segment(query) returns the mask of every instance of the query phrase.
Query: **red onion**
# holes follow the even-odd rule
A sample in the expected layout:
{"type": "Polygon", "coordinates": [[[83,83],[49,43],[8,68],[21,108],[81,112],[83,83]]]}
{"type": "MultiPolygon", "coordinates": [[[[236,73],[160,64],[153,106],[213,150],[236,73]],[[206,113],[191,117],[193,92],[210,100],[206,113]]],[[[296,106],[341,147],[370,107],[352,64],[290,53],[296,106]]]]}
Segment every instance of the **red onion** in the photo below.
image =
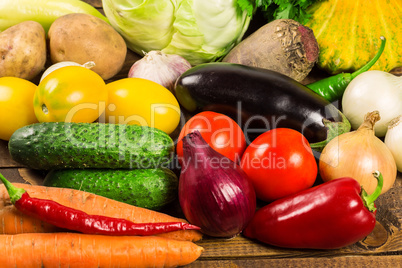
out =
{"type": "Polygon", "coordinates": [[[172,54],[166,54],[161,51],[148,51],[143,58],[135,62],[131,67],[129,71],[128,77],[142,78],[150,80],[159,84],[169,89],[169,90],[173,90],[174,85],[178,77],[186,71],[191,68],[191,64],[187,60],[182,57],[178,55],[172,54]]]}
{"type": "Polygon", "coordinates": [[[254,189],[250,181],[247,176],[239,166],[228,158],[222,155],[211,148],[202,137],[198,130],[187,135],[183,139],[183,164],[179,182],[179,197],[180,205],[187,220],[191,223],[201,227],[201,232],[212,237],[233,237],[240,233],[246,226],[254,215],[256,207],[256,197],[254,189]]]}

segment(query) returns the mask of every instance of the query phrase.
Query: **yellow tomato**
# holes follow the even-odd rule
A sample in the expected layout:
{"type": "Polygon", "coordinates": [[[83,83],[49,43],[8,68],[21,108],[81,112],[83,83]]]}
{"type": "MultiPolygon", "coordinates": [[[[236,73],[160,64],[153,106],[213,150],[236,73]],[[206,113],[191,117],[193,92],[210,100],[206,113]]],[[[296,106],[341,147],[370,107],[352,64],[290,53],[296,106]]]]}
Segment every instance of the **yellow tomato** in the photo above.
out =
{"type": "Polygon", "coordinates": [[[0,80],[0,139],[7,140],[7,142],[15,130],[27,125],[38,122],[35,116],[32,102],[34,93],[37,87],[34,83],[24,79],[15,77],[1,77],[0,80]]]}
{"type": "Polygon", "coordinates": [[[159,84],[149,80],[140,78],[125,78],[110,83],[106,85],[109,93],[109,104],[105,111],[105,121],[109,123],[130,124],[134,124],[153,127],[161,130],[169,134],[173,132],[178,125],[180,120],[180,107],[174,95],[166,88],[159,84]]]}
{"type": "Polygon", "coordinates": [[[85,122],[90,123],[95,121],[104,111],[107,104],[108,94],[104,80],[98,74],[91,70],[81,66],[67,66],[55,70],[49,74],[42,80],[38,86],[34,96],[34,109],[36,116],[40,122],[85,122]]]}

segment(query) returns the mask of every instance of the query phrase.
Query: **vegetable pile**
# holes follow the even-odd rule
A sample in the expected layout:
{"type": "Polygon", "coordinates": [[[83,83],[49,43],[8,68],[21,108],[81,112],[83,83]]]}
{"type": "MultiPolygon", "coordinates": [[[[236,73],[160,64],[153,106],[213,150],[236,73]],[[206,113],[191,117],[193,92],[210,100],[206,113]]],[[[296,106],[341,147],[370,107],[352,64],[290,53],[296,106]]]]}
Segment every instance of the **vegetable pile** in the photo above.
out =
{"type": "MultiPolygon", "coordinates": [[[[170,1],[145,1],[139,6],[135,1],[103,0],[104,15],[90,5],[77,0],[49,1],[38,0],[32,1],[17,0],[0,4],[0,63],[0,138],[6,142],[11,159],[31,169],[43,172],[43,187],[12,183],[1,174],[0,201],[1,241],[9,250],[0,260],[5,267],[23,266],[28,262],[47,267],[67,263],[71,268],[80,265],[85,254],[85,267],[130,266],[130,260],[141,267],[175,267],[190,264],[200,257],[204,249],[196,244],[203,237],[230,238],[240,236],[283,248],[336,249],[352,245],[370,235],[376,222],[376,199],[390,191],[402,169],[401,126],[402,109],[401,78],[389,72],[391,67],[401,67],[401,61],[390,63],[390,56],[401,43],[389,31],[379,32],[374,26],[364,41],[374,46],[354,46],[362,43],[363,35],[346,33],[339,27],[328,30],[322,16],[328,1],[239,0],[211,1],[192,0],[170,1]],[[334,46],[335,55],[347,54],[357,67],[343,67],[344,60],[338,58],[327,64],[329,49],[324,45],[334,38],[345,41],[346,35],[353,45],[334,46]],[[264,22],[248,34],[257,16],[263,14],[264,22]],[[54,253],[38,259],[43,248],[57,248],[54,253]],[[316,69],[327,72],[324,79],[317,79],[312,72],[316,69]],[[181,216],[165,214],[175,204],[181,216]],[[31,254],[18,259],[15,252],[26,250],[31,254]],[[139,60],[131,61],[128,53],[137,54],[139,60]],[[324,35],[331,35],[330,40],[321,40],[324,35]],[[80,251],[87,243],[94,246],[80,251]],[[5,15],[16,11],[14,18],[5,15]],[[33,241],[27,249],[26,240],[33,241]]],[[[340,21],[336,5],[329,19],[340,21]]]]}

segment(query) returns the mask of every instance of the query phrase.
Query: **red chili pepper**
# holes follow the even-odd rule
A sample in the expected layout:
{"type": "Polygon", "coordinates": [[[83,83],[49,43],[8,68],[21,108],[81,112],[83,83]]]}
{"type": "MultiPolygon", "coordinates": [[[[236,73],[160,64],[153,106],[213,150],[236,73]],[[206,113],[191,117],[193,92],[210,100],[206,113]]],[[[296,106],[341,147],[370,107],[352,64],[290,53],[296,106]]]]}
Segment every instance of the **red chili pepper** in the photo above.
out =
{"type": "Polygon", "coordinates": [[[375,213],[376,209],[374,203],[381,192],[383,181],[382,175],[378,171],[373,173],[379,183],[373,195],[368,195],[356,180],[349,178],[342,178],[330,181],[298,193],[275,201],[258,210],[249,224],[243,232],[244,236],[275,246],[289,248],[332,249],[341,248],[353,244],[364,238],[372,232],[376,224],[375,213]]]}
{"type": "Polygon", "coordinates": [[[67,207],[51,200],[35,198],[30,197],[24,189],[15,187],[0,174],[0,178],[3,182],[9,194],[11,201],[17,209],[26,214],[33,217],[56,226],[62,228],[88,234],[96,234],[120,236],[127,235],[138,235],[140,236],[151,235],[180,230],[199,230],[200,228],[194,225],[182,222],[145,223],[134,223],[125,219],[116,218],[97,215],[90,215],[82,211],[67,207]]]}

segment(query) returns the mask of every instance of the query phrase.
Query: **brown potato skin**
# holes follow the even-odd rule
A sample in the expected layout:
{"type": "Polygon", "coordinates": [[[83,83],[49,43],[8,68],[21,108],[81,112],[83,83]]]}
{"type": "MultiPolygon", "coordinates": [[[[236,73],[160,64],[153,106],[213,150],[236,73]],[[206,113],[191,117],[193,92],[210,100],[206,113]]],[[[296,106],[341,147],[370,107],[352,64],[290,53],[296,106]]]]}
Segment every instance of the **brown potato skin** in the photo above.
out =
{"type": "Polygon", "coordinates": [[[36,76],[43,70],[46,62],[46,36],[44,28],[38,22],[32,21],[24,21],[8,28],[0,33],[0,77],[8,76],[17,77],[29,80],[33,79],[36,76]]]}
{"type": "Polygon", "coordinates": [[[121,36],[112,26],[100,19],[94,16],[82,13],[72,13],[60,17],[53,22],[48,33],[50,56],[52,63],[64,61],[71,61],[83,64],[89,61],[95,62],[95,66],[91,69],[100,75],[104,80],[110,79],[122,69],[127,52],[127,47],[125,41],[121,36]]]}

